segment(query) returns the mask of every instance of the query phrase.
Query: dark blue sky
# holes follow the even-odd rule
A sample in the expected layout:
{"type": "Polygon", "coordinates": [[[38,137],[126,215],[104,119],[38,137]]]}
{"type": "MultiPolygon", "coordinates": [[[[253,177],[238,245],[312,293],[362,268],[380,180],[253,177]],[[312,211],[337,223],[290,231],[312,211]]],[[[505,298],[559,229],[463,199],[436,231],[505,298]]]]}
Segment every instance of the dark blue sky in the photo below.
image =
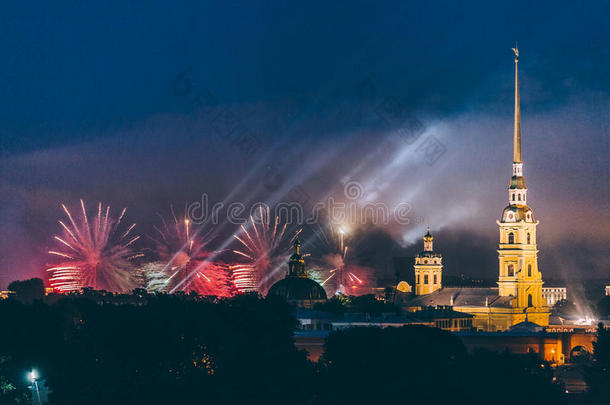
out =
{"type": "MultiPolygon", "coordinates": [[[[275,202],[290,186],[301,185],[315,199],[340,191],[348,179],[366,184],[368,198],[390,204],[408,201],[419,225],[382,227],[399,245],[409,246],[428,221],[439,232],[471,232],[494,246],[497,231],[495,221],[504,205],[510,172],[513,99],[513,56],[510,48],[519,40],[525,169],[533,208],[541,222],[541,254],[548,252],[542,274],[608,275],[609,214],[608,210],[609,10],[607,2],[510,2],[500,6],[489,2],[239,2],[104,2],[94,5],[81,2],[14,2],[0,6],[0,90],[0,203],[1,244],[0,287],[16,274],[39,274],[63,201],[73,205],[79,197],[128,207],[144,233],[154,220],[154,212],[197,199],[203,192],[220,201],[237,188],[237,198],[275,202]],[[447,150],[432,166],[392,135],[399,124],[385,120],[378,107],[386,100],[399,100],[404,116],[415,117],[447,150]],[[253,154],[214,136],[213,116],[227,108],[262,146],[253,154]],[[271,171],[281,173],[283,187],[260,186],[271,171]],[[206,90],[214,101],[193,110],[194,97],[206,90]],[[180,73],[191,81],[185,96],[175,92],[180,73]],[[587,257],[573,257],[584,249],[587,257]]],[[[473,272],[495,276],[497,270],[474,266],[473,272]]]]}

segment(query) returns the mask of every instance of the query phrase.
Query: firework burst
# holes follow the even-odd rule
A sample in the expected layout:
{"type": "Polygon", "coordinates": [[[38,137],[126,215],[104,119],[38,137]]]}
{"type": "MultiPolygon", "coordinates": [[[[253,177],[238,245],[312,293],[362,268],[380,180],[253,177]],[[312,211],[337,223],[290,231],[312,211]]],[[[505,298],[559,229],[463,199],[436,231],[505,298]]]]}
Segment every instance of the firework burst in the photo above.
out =
{"type": "Polygon", "coordinates": [[[317,260],[313,271],[311,271],[312,277],[322,285],[330,295],[341,293],[348,295],[358,295],[363,288],[367,285],[368,273],[368,269],[357,265],[353,263],[352,250],[350,246],[351,241],[345,229],[335,226],[330,223],[326,228],[319,227],[314,231],[315,235],[313,245],[313,249],[321,259],[317,260]]]}
{"type": "Polygon", "coordinates": [[[147,272],[149,281],[147,286],[150,290],[163,291],[194,291],[201,295],[229,296],[231,291],[227,265],[209,261],[214,252],[209,248],[211,231],[203,232],[201,226],[194,225],[185,213],[182,217],[178,218],[171,206],[172,219],[168,222],[160,213],[161,225],[154,227],[156,232],[154,236],[148,236],[156,244],[156,252],[160,261],[148,266],[147,272]]]}
{"type": "Polygon", "coordinates": [[[257,291],[264,293],[281,276],[279,270],[287,261],[292,241],[301,233],[300,229],[289,239],[285,237],[288,224],[281,224],[277,215],[272,222],[268,206],[266,210],[259,206],[259,217],[256,222],[251,215],[249,226],[241,225],[241,235],[234,234],[234,238],[239,242],[240,248],[232,251],[247,262],[231,266],[234,283],[239,292],[257,291]]]}
{"type": "Polygon", "coordinates": [[[89,221],[84,202],[81,198],[80,203],[81,211],[80,218],[75,218],[66,206],[62,204],[62,208],[68,218],[67,222],[59,220],[62,230],[62,235],[55,235],[54,239],[58,242],[58,248],[48,252],[62,261],[46,269],[51,273],[49,280],[51,286],[57,291],[64,292],[78,290],[84,287],[90,286],[96,289],[103,288],[112,291],[127,291],[134,287],[134,269],[133,260],[144,255],[134,250],[133,245],[140,237],[132,234],[136,223],[123,227],[122,222],[126,212],[126,208],[122,210],[117,220],[110,217],[110,206],[103,208],[102,203],[98,203],[97,214],[89,221]]]}

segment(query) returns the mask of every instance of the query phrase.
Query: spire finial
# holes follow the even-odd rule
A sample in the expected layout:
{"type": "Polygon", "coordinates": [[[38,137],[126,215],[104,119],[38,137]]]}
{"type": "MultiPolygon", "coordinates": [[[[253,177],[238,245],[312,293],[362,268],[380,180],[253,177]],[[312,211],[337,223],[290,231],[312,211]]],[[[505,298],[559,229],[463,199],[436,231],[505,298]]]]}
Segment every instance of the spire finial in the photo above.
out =
{"type": "Polygon", "coordinates": [[[294,242],[294,246],[295,248],[296,254],[300,254],[300,249],[301,243],[298,237],[297,237],[294,242]]]}
{"type": "Polygon", "coordinates": [[[515,48],[512,48],[515,54],[515,98],[514,133],[514,139],[513,162],[516,163],[522,163],[521,150],[521,139],[520,116],[520,101],[519,92],[518,69],[518,63],[519,51],[516,43],[515,48]]]}
{"type": "Polygon", "coordinates": [[[428,252],[432,252],[433,250],[433,238],[431,234],[430,233],[430,229],[428,225],[427,229],[427,233],[424,236],[424,251],[428,252]]]}

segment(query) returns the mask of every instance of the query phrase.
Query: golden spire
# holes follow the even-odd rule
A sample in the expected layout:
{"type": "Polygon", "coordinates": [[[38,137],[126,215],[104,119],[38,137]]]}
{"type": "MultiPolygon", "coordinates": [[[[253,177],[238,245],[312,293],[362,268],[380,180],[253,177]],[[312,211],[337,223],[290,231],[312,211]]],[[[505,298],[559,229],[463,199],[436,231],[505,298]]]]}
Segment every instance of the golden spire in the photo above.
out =
{"type": "Polygon", "coordinates": [[[513,162],[516,163],[522,163],[521,150],[521,139],[520,116],[520,105],[519,92],[518,69],[518,61],[519,53],[517,45],[513,49],[515,56],[515,98],[514,133],[514,139],[513,162]]]}

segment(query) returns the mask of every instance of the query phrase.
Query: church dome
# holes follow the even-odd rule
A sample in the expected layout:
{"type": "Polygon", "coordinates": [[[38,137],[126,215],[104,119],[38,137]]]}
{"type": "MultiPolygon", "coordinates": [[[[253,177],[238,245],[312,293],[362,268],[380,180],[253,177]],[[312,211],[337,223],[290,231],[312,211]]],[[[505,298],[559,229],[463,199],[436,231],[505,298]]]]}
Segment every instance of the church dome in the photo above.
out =
{"type": "Polygon", "coordinates": [[[281,296],[290,302],[299,301],[318,301],[327,299],[326,293],[323,287],[315,281],[305,277],[287,277],[275,283],[268,291],[268,295],[281,296]]]}
{"type": "Polygon", "coordinates": [[[510,205],[505,207],[502,214],[502,222],[519,222],[523,221],[528,222],[535,222],[535,221],[532,209],[526,205],[510,205]]]}
{"type": "Polygon", "coordinates": [[[305,307],[312,307],[315,303],[324,302],[327,298],[324,288],[314,280],[308,278],[305,268],[305,262],[303,257],[300,252],[300,242],[297,238],[294,243],[295,253],[289,258],[289,271],[285,278],[272,285],[266,296],[277,296],[282,297],[290,303],[305,307]]]}

